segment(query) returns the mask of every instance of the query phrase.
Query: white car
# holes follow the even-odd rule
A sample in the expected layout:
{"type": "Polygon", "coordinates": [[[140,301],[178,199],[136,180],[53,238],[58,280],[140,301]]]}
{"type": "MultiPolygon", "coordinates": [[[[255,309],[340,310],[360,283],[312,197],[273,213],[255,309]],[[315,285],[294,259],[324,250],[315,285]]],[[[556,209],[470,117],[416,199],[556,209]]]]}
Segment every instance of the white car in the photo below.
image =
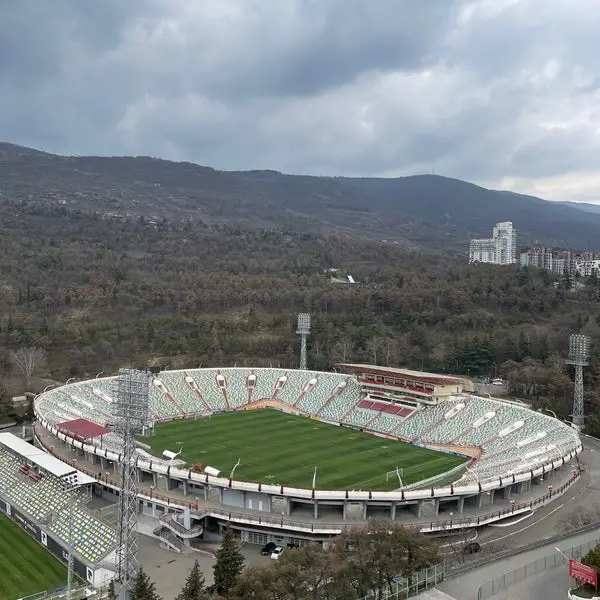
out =
{"type": "Polygon", "coordinates": [[[283,552],[284,548],[280,546],[277,546],[273,551],[271,554],[270,558],[273,560],[278,560],[283,552]]]}
{"type": "Polygon", "coordinates": [[[497,386],[503,386],[504,384],[503,380],[501,378],[497,378],[492,381],[492,385],[497,386]]]}

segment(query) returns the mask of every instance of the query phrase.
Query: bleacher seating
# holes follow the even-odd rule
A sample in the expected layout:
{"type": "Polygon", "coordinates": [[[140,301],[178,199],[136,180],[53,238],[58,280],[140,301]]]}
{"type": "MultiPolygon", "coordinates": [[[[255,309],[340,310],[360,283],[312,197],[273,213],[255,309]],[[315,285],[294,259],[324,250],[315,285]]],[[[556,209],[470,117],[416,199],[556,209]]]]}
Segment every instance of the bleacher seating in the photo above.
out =
{"type": "Polygon", "coordinates": [[[248,403],[248,390],[246,386],[247,378],[250,373],[249,369],[235,368],[228,368],[226,369],[220,369],[219,373],[225,377],[226,382],[226,386],[229,402],[229,407],[232,409],[240,407],[248,403]]]}
{"type": "Polygon", "coordinates": [[[204,407],[192,388],[188,384],[185,379],[185,372],[181,371],[167,371],[160,374],[159,378],[176,400],[179,406],[187,414],[193,414],[202,411],[204,407]]]}
{"type": "MultiPolygon", "coordinates": [[[[271,368],[192,369],[183,371],[164,371],[157,376],[168,392],[151,383],[149,401],[150,419],[239,408],[250,402],[272,398],[305,413],[336,422],[340,422],[413,441],[433,444],[483,448],[483,455],[473,469],[486,476],[496,475],[499,468],[518,462],[519,450],[517,444],[538,434],[544,433],[543,443],[549,447],[554,444],[557,449],[547,450],[548,455],[577,446],[577,435],[548,417],[534,412],[525,407],[486,398],[464,395],[451,398],[437,405],[416,409],[371,397],[363,398],[359,382],[351,375],[271,368]],[[251,376],[255,386],[247,385],[251,376]],[[285,380],[284,386],[277,383],[285,380]]],[[[52,424],[83,417],[105,425],[114,409],[114,378],[103,378],[47,391],[36,399],[36,407],[52,424]]],[[[120,449],[119,436],[108,434],[102,438],[103,448],[120,449]]]]}
{"type": "Polygon", "coordinates": [[[48,531],[56,534],[67,545],[69,540],[69,523],[72,518],[72,537],[74,549],[91,562],[97,562],[105,556],[115,547],[116,539],[115,532],[88,512],[84,505],[85,498],[82,492],[68,487],[60,479],[37,470],[23,462],[23,458],[0,445],[0,487],[3,497],[15,507],[36,521],[47,526],[48,531]]]}

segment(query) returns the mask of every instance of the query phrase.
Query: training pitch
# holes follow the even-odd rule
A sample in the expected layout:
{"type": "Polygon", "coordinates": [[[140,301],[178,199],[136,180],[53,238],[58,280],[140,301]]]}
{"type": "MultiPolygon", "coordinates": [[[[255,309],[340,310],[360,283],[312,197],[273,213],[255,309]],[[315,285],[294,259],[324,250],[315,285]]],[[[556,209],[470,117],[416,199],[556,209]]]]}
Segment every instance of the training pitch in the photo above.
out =
{"type": "Polygon", "coordinates": [[[182,448],[181,458],[189,466],[199,463],[204,467],[209,465],[220,470],[226,478],[240,458],[240,462],[233,479],[311,489],[315,466],[317,470],[316,489],[391,490],[399,488],[398,477],[385,475],[398,467],[403,469],[403,484],[407,485],[445,472],[465,462],[463,458],[376,436],[271,409],[260,409],[214,415],[194,420],[183,420],[157,424],[154,435],[142,440],[151,445],[153,454],[160,456],[165,449],[175,452],[182,448]]]}
{"type": "Polygon", "coordinates": [[[4,515],[0,513],[0,600],[12,600],[47,590],[66,583],[67,578],[66,567],[62,564],[17,525],[4,515]]]}

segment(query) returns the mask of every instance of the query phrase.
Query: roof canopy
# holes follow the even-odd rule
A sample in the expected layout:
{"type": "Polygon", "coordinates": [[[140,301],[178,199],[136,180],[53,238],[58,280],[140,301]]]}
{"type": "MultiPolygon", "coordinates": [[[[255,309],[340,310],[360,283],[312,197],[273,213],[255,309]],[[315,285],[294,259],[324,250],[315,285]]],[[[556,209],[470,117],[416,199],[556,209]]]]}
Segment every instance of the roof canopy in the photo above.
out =
{"type": "Polygon", "coordinates": [[[89,420],[82,418],[66,421],[58,424],[57,427],[62,431],[70,434],[76,438],[83,441],[92,438],[98,437],[105,434],[110,433],[110,430],[89,420]]]}
{"type": "Polygon", "coordinates": [[[353,373],[367,373],[410,380],[438,385],[456,385],[461,382],[461,378],[447,375],[443,375],[437,374],[375,365],[343,363],[339,363],[334,366],[353,373]]]}
{"type": "Polygon", "coordinates": [[[60,478],[77,473],[76,469],[42,450],[28,443],[11,433],[4,432],[0,434],[0,444],[11,450],[25,459],[55,476],[60,478]]]}

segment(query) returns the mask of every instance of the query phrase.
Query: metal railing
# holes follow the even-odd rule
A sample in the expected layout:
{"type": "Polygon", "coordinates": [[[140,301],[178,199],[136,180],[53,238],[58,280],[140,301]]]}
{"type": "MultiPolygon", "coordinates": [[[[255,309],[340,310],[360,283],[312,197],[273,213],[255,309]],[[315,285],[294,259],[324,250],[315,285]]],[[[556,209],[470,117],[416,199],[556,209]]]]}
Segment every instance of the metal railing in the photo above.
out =
{"type": "Polygon", "coordinates": [[[359,600],[405,600],[435,586],[443,581],[445,573],[445,568],[443,564],[437,564],[413,574],[409,579],[399,578],[395,578],[391,585],[377,592],[371,592],[359,600]]]}
{"type": "MultiPolygon", "coordinates": [[[[24,597],[23,597],[18,600],[60,600],[65,599],[67,594],[65,585],[60,587],[48,590],[24,597]]],[[[71,600],[82,600],[85,598],[90,598],[94,600],[97,600],[103,597],[102,591],[98,590],[94,591],[93,588],[89,587],[85,584],[72,588],[71,593],[71,600]]]]}
{"type": "Polygon", "coordinates": [[[567,558],[581,559],[588,552],[600,544],[600,538],[570,548],[562,550],[562,554],[557,551],[551,554],[546,555],[538,559],[506,573],[490,581],[479,587],[477,599],[484,600],[511,586],[521,582],[532,576],[554,568],[567,565],[567,558]]]}

